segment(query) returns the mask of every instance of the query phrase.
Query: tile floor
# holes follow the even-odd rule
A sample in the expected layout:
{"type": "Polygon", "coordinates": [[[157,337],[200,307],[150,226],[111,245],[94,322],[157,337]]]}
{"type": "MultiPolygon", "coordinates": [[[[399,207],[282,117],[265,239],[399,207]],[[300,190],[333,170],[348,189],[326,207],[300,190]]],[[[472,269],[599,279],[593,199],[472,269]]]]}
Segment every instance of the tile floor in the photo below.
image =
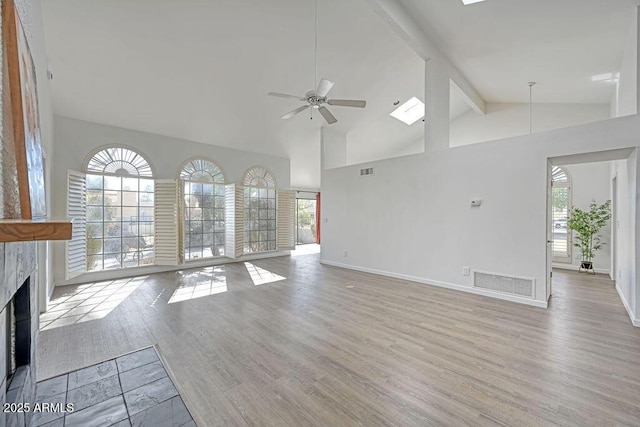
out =
{"type": "Polygon", "coordinates": [[[196,425],[168,375],[154,348],[150,347],[129,354],[37,383],[36,403],[61,404],[60,409],[66,404],[73,404],[73,412],[37,412],[33,414],[32,427],[67,427],[76,426],[89,427],[112,426],[155,427],[174,426],[195,427],[196,425]]]}

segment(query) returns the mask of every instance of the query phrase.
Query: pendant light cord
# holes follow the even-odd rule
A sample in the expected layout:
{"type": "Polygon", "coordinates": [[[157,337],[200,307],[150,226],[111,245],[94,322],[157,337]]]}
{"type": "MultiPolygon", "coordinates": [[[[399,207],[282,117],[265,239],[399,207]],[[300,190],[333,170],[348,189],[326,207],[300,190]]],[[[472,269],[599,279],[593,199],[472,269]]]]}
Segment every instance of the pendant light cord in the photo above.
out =
{"type": "Polygon", "coordinates": [[[530,87],[529,93],[530,91],[529,108],[529,124],[530,129],[529,130],[531,135],[532,131],[532,87],[530,84],[529,89],[530,87]]]}
{"type": "Polygon", "coordinates": [[[535,82],[530,82],[528,83],[529,87],[529,114],[529,132],[531,135],[532,131],[532,87],[537,83],[535,82]]]}
{"type": "Polygon", "coordinates": [[[315,0],[315,38],[314,53],[315,51],[314,57],[315,67],[314,82],[314,86],[312,87],[316,88],[318,83],[317,77],[318,73],[318,0],[315,0]]]}

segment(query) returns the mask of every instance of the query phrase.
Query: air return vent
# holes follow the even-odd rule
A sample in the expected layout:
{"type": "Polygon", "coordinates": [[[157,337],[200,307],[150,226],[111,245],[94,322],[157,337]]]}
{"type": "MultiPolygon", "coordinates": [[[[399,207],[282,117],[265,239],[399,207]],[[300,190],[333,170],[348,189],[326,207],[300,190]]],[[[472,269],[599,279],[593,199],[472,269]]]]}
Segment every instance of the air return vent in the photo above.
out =
{"type": "Polygon", "coordinates": [[[475,271],[474,274],[474,287],[490,290],[521,297],[534,298],[535,283],[534,279],[516,277],[475,271]]]}
{"type": "Polygon", "coordinates": [[[373,168],[367,168],[365,169],[361,169],[360,171],[360,175],[363,176],[369,175],[373,175],[374,171],[373,168]]]}

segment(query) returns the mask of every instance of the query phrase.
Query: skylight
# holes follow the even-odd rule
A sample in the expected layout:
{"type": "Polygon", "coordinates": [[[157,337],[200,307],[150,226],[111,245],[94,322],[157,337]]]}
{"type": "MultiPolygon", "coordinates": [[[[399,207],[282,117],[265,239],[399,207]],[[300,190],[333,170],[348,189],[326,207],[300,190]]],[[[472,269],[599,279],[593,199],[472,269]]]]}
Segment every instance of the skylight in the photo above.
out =
{"type": "Polygon", "coordinates": [[[397,108],[397,109],[390,113],[391,116],[403,122],[408,125],[412,125],[417,121],[423,118],[425,113],[424,103],[415,97],[412,98],[397,108]]]}
{"type": "Polygon", "coordinates": [[[468,5],[484,1],[486,0],[462,0],[462,1],[464,5],[468,5]]]}

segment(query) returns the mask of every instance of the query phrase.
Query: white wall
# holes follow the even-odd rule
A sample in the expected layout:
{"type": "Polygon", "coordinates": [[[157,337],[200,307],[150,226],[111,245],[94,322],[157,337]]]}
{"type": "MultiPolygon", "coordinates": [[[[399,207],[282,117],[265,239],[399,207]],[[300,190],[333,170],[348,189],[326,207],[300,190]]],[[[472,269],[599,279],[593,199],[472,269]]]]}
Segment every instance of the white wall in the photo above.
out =
{"type": "Polygon", "coordinates": [[[636,172],[637,150],[627,159],[614,162],[610,176],[617,178],[617,207],[614,211],[613,226],[617,227],[616,240],[614,244],[616,248],[616,271],[614,272],[617,290],[632,319],[638,319],[636,295],[638,294],[636,277],[638,267],[636,258],[637,240],[636,233],[637,197],[636,193],[639,188],[636,184],[638,178],[636,172]]]}
{"type": "MultiPolygon", "coordinates": [[[[275,176],[279,188],[290,188],[290,168],[288,159],[256,153],[252,153],[135,131],[62,117],[55,115],[55,134],[56,148],[54,152],[53,189],[53,216],[58,217],[66,217],[67,170],[82,171],[85,160],[97,149],[106,145],[119,144],[133,148],[146,157],[153,169],[155,178],[166,179],[176,179],[183,161],[193,157],[207,157],[219,164],[225,175],[227,183],[240,183],[244,172],[252,166],[259,165],[267,167],[275,176]]],[[[54,249],[54,276],[56,285],[65,282],[64,261],[64,243],[56,243],[54,249]]],[[[145,274],[161,269],[145,268],[145,274]]],[[[112,274],[122,273],[117,271],[112,274]]]]}
{"type": "Polygon", "coordinates": [[[319,191],[320,185],[320,171],[321,165],[318,160],[321,155],[321,150],[320,129],[308,129],[301,131],[288,130],[281,136],[281,142],[288,156],[292,160],[290,163],[291,167],[290,178],[292,188],[319,191]]]}
{"type": "Polygon", "coordinates": [[[536,282],[536,297],[532,304],[545,306],[546,252],[546,180],[547,158],[572,154],[638,146],[640,142],[640,117],[630,116],[571,128],[472,145],[372,163],[376,175],[360,178],[357,165],[323,171],[322,183],[323,201],[323,248],[320,259],[325,263],[409,278],[420,281],[471,291],[471,277],[462,275],[462,266],[468,266],[472,269],[534,278],[536,282]],[[484,200],[480,208],[470,208],[469,203],[473,197],[484,200]]]}
{"type": "Polygon", "coordinates": [[[347,163],[347,139],[345,134],[328,128],[326,126],[321,128],[321,151],[322,149],[321,166],[322,169],[328,169],[345,166],[347,163]]]}
{"type": "Polygon", "coordinates": [[[419,154],[425,152],[425,143],[424,138],[419,138],[418,140],[414,141],[407,145],[390,157],[397,157],[409,155],[419,154]]]}
{"type": "Polygon", "coordinates": [[[630,315],[634,320],[634,325],[640,327],[640,273],[639,275],[640,267],[639,249],[640,243],[640,184],[633,185],[634,182],[640,182],[640,154],[636,148],[634,153],[628,158],[627,162],[628,180],[629,184],[628,189],[630,196],[630,225],[628,230],[632,236],[629,250],[630,256],[630,261],[629,274],[631,286],[631,310],[630,315]]]}
{"type": "Polygon", "coordinates": [[[617,98],[618,104],[616,111],[617,116],[636,114],[637,110],[638,75],[637,71],[638,63],[638,16],[640,9],[631,17],[630,29],[626,44],[624,48],[623,59],[621,64],[617,98]]]}
{"type": "MultiPolygon", "coordinates": [[[[479,114],[474,111],[470,111],[451,121],[450,126],[450,147],[458,146],[516,136],[529,134],[529,104],[513,104],[493,103],[486,105],[486,115],[479,114]]],[[[533,104],[533,132],[535,133],[592,122],[610,119],[610,104],[533,104]]]]}
{"type": "MultiPolygon", "coordinates": [[[[561,166],[569,173],[571,179],[572,205],[583,210],[588,210],[591,202],[594,198],[598,204],[602,204],[607,200],[611,200],[611,170],[613,162],[599,162],[595,163],[587,163],[561,166]]],[[[609,224],[600,231],[601,240],[604,244],[603,249],[595,253],[594,262],[594,267],[600,272],[605,272],[610,273],[611,269],[611,226],[609,224]]],[[[554,263],[554,267],[578,269],[580,265],[581,259],[580,253],[578,248],[572,246],[572,262],[568,264],[564,263],[554,263]]],[[[572,242],[575,243],[575,237],[572,242]]]]}

